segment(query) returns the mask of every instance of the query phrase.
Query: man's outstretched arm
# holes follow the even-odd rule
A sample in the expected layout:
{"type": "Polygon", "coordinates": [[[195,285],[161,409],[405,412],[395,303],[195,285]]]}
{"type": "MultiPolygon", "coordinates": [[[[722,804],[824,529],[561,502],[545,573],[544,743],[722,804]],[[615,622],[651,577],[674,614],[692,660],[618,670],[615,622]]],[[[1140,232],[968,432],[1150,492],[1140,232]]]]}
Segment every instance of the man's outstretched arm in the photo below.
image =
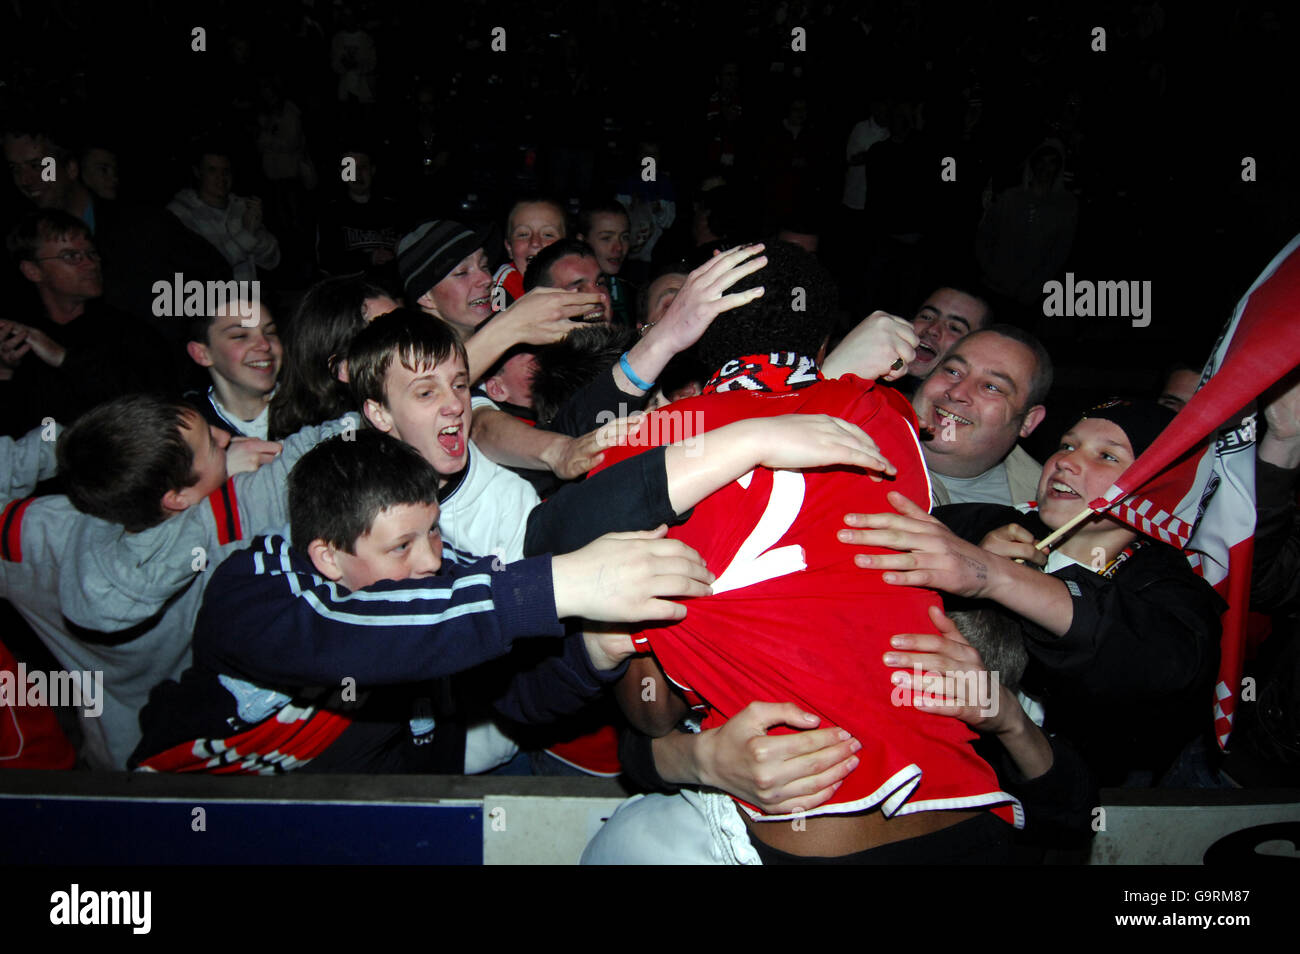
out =
{"type": "Polygon", "coordinates": [[[605,532],[640,529],[680,518],[707,496],[759,466],[777,469],[795,469],[837,465],[859,467],[875,473],[897,473],[870,437],[857,426],[826,415],[795,414],[738,421],[688,440],[631,457],[580,483],[564,487],[529,513],[524,555],[546,552],[566,553],[605,532]]]}

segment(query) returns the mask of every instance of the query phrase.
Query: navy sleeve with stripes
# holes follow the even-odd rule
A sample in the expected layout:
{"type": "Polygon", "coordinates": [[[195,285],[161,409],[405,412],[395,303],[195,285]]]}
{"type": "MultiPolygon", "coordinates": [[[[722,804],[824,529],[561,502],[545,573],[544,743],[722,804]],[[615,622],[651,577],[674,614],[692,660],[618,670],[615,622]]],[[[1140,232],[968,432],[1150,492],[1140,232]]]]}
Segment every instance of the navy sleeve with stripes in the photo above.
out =
{"type": "Polygon", "coordinates": [[[281,686],[329,686],[351,676],[359,687],[417,682],[459,672],[507,653],[516,638],[563,635],[564,629],[556,616],[549,556],[506,565],[483,559],[469,566],[449,568],[436,577],[380,582],[353,592],[323,578],[280,537],[255,540],[252,548],[236,553],[218,569],[210,583],[196,627],[194,645],[195,662],[250,681],[281,686]]]}
{"type": "Polygon", "coordinates": [[[674,512],[669,496],[664,447],[656,447],[622,461],[580,482],[567,484],[532,510],[528,517],[524,548],[525,555],[544,553],[564,554],[579,549],[605,533],[650,530],[663,523],[674,525],[685,519],[674,512]]]}

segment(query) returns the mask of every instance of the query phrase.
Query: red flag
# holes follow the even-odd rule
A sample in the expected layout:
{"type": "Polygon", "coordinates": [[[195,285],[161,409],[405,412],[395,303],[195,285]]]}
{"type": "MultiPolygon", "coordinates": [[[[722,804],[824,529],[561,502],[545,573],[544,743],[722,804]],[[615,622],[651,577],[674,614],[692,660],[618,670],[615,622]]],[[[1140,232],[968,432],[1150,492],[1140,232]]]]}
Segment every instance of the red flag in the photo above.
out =
{"type": "Polygon", "coordinates": [[[1255,398],[1300,363],[1300,239],[1298,235],[1279,253],[1242,298],[1203,371],[1199,389],[1175,419],[1104,495],[1088,504],[1096,512],[1114,507],[1112,514],[1142,532],[1186,549],[1192,565],[1230,605],[1223,619],[1220,672],[1215,691],[1215,729],[1220,745],[1226,747],[1242,673],[1254,537],[1255,398]]]}

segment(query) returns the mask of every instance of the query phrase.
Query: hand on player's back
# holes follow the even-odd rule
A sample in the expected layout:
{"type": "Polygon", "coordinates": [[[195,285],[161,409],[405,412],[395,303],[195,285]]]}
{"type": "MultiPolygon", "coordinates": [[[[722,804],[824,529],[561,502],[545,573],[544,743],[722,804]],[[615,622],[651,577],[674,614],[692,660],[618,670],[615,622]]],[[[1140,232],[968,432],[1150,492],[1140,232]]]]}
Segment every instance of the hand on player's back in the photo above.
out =
{"type": "Polygon", "coordinates": [[[987,669],[979,653],[964,637],[953,622],[937,607],[930,607],[929,614],[938,634],[922,633],[897,634],[890,639],[891,650],[882,657],[886,665],[897,670],[891,681],[911,693],[910,704],[921,710],[957,718],[981,732],[999,732],[1013,716],[1000,705],[1001,700],[980,699],[970,689],[988,684],[987,669]],[[914,675],[918,669],[923,675],[919,685],[914,675]]]}
{"type": "Polygon", "coordinates": [[[752,702],[720,727],[703,732],[699,737],[698,767],[702,783],[732,794],[770,814],[796,814],[810,810],[828,800],[859,761],[855,754],[862,747],[847,731],[834,727],[817,729],[818,718],[791,703],[752,702]],[[806,730],[790,734],[768,735],[768,730],[782,724],[806,730]]]}
{"type": "Polygon", "coordinates": [[[755,418],[748,422],[761,441],[761,466],[773,469],[797,469],[839,465],[854,466],[891,475],[898,471],[881,453],[875,441],[859,427],[842,419],[822,414],[790,414],[767,418],[755,418]]]}
{"type": "Polygon", "coordinates": [[[547,463],[558,477],[565,480],[572,480],[583,475],[599,464],[604,458],[604,450],[624,444],[628,434],[639,426],[644,417],[644,413],[638,412],[601,425],[587,434],[558,443],[547,463]]]}
{"type": "Polygon", "coordinates": [[[899,552],[891,554],[855,554],[854,561],[858,567],[883,571],[882,580],[888,584],[927,587],[970,598],[984,598],[990,594],[995,568],[1006,563],[996,554],[961,539],[940,521],[898,491],[890,491],[886,498],[897,513],[845,514],[845,525],[851,528],[838,530],[837,540],[851,545],[891,549],[899,552]]]}
{"type": "Polygon", "coordinates": [[[696,551],[683,543],[666,538],[667,527],[662,525],[653,531],[606,534],[579,550],[552,558],[552,568],[557,615],[615,622],[636,622],[648,620],[681,619],[686,615],[686,606],[668,601],[667,597],[695,597],[709,595],[714,577],[696,551]]]}

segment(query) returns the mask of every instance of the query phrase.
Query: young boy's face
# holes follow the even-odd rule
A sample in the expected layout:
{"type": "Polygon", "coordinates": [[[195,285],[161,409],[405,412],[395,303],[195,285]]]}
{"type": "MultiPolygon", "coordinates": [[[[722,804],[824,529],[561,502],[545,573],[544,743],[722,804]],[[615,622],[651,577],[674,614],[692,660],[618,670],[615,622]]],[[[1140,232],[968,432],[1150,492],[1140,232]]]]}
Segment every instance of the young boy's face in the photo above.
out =
{"type": "MultiPolygon", "coordinates": [[[[1037,496],[1040,517],[1047,526],[1053,529],[1059,528],[1085,508],[1088,502],[1102,496],[1135,460],[1131,445],[1122,427],[1109,420],[1084,418],[1063,436],[1059,448],[1046,462],[1040,477],[1037,496]]],[[[1109,525],[1118,526],[1122,525],[1113,517],[1101,518],[1109,525]]],[[[1094,518],[1089,524],[1101,522],[1094,518]]]]}
{"type": "Polygon", "coordinates": [[[442,542],[437,524],[439,512],[437,504],[402,504],[381,511],[367,532],[357,539],[351,553],[328,547],[328,555],[313,555],[313,561],[325,575],[352,590],[357,590],[381,581],[428,577],[437,573],[441,566],[442,542]]]}
{"type": "Polygon", "coordinates": [[[259,304],[253,311],[254,326],[246,328],[239,313],[215,318],[209,328],[207,344],[191,341],[190,354],[197,363],[207,368],[213,376],[223,379],[234,388],[251,395],[267,395],[274,389],[283,358],[283,348],[275,325],[267,311],[259,304]]]}
{"type": "Polygon", "coordinates": [[[454,326],[462,338],[471,335],[478,326],[492,314],[490,291],[492,276],[484,250],[480,248],[457,264],[450,273],[417,301],[422,309],[454,326]]]}
{"type": "Polygon", "coordinates": [[[508,233],[505,243],[514,265],[521,274],[526,271],[527,265],[540,250],[566,236],[564,219],[559,209],[547,203],[526,203],[515,209],[508,223],[508,233]]]}
{"type": "Polygon", "coordinates": [[[501,401],[521,407],[531,407],[533,398],[532,389],[538,366],[536,355],[528,351],[522,351],[506,360],[498,373],[484,381],[484,389],[494,401],[501,401]]]}
{"type": "Polygon", "coordinates": [[[616,213],[598,213],[592,216],[590,233],[583,237],[595,252],[601,270],[607,275],[618,275],[630,247],[630,224],[627,215],[616,213]]]}
{"type": "Polygon", "coordinates": [[[197,476],[197,482],[188,487],[181,489],[179,493],[189,505],[203,500],[223,485],[227,479],[226,450],[230,441],[230,433],[209,424],[196,412],[188,411],[185,416],[185,422],[181,428],[181,435],[193,452],[193,463],[191,476],[197,476]]]}
{"type": "Polygon", "coordinates": [[[459,473],[466,465],[471,416],[468,375],[464,362],[458,355],[431,367],[425,365],[413,372],[395,358],[390,365],[385,378],[385,402],[382,406],[370,399],[364,409],[367,417],[376,428],[397,438],[411,446],[444,477],[459,473]]]}

